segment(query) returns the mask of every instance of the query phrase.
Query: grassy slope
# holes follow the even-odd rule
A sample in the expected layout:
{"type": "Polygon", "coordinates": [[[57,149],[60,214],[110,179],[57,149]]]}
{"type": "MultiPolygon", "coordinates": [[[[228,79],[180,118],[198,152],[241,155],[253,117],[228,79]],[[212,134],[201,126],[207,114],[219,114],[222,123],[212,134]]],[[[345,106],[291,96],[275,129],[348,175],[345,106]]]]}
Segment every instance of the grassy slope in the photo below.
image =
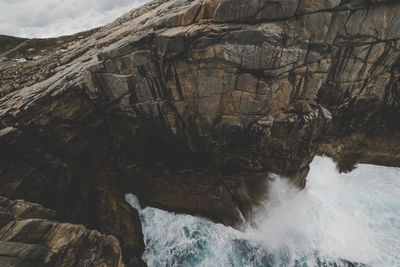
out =
{"type": "Polygon", "coordinates": [[[94,29],[78,33],[72,35],[56,37],[52,38],[41,38],[27,39],[9,36],[0,35],[0,55],[2,54],[10,59],[19,58],[24,58],[28,56],[45,55],[52,52],[56,51],[57,49],[64,48],[71,42],[78,40],[81,37],[85,37],[89,36],[99,30],[101,28],[96,28],[94,29]],[[15,47],[22,43],[27,40],[29,41],[17,48],[15,47]],[[16,49],[9,51],[14,48],[16,49]]]}
{"type": "Polygon", "coordinates": [[[0,35],[0,54],[1,54],[15,47],[26,40],[28,40],[24,38],[14,37],[10,36],[0,35]]]}

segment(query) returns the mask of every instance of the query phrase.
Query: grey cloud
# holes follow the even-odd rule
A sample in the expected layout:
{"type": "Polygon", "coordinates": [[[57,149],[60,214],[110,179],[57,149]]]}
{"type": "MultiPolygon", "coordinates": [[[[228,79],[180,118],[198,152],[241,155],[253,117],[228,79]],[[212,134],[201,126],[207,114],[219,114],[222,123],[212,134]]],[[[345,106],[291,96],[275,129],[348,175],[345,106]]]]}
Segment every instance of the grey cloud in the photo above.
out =
{"type": "Polygon", "coordinates": [[[0,34],[11,35],[25,37],[49,37],[70,34],[104,25],[117,18],[126,12],[149,1],[150,0],[0,0],[0,34]]]}

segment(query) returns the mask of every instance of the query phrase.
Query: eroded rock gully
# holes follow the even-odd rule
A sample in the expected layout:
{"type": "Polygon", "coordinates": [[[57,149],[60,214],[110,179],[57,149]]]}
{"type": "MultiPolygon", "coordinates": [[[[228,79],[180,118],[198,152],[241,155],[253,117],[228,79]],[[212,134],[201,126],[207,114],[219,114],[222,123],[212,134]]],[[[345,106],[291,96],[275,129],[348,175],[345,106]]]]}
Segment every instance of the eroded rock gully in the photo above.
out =
{"type": "Polygon", "coordinates": [[[0,180],[0,195],[33,201],[55,210],[57,220],[84,224],[88,227],[118,237],[126,265],[139,265],[144,247],[138,213],[124,202],[124,192],[136,193],[143,204],[203,216],[228,225],[238,225],[242,217],[251,218],[252,210],[265,195],[267,177],[271,173],[284,175],[300,188],[304,187],[310,163],[317,153],[329,155],[337,161],[342,171],[348,171],[359,161],[400,167],[399,73],[400,43],[400,2],[380,0],[258,1],[220,0],[162,0],[152,2],[127,14],[89,36],[70,43],[67,52],[50,54],[39,60],[1,69],[0,130],[1,159],[0,180]],[[12,81],[22,76],[17,85],[12,81]]]}

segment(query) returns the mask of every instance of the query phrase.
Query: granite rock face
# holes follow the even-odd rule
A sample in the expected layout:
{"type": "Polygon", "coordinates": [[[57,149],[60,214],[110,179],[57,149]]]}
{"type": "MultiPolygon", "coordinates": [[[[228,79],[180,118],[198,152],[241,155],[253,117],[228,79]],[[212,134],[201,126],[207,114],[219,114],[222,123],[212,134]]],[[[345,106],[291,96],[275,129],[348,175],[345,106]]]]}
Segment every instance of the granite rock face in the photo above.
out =
{"type": "Polygon", "coordinates": [[[386,0],[247,1],[231,0],[158,0],[130,12],[87,37],[71,42],[66,52],[49,54],[41,60],[3,69],[0,90],[0,144],[1,148],[0,195],[31,200],[56,210],[57,218],[83,224],[119,238],[126,264],[138,264],[134,261],[143,251],[143,238],[137,213],[124,202],[123,194],[129,192],[137,194],[142,204],[203,216],[228,225],[236,225],[244,218],[250,220],[253,208],[266,196],[266,181],[270,173],[276,173],[287,177],[300,188],[304,187],[310,163],[317,153],[333,156],[342,171],[348,171],[359,161],[400,167],[400,88],[400,2],[386,0]],[[25,78],[15,87],[12,81],[15,76],[25,78]]]}
{"type": "Polygon", "coordinates": [[[8,199],[0,197],[0,266],[30,266],[34,267],[41,266],[113,266],[117,267],[124,266],[122,259],[122,254],[118,239],[110,235],[107,236],[97,231],[87,229],[81,225],[75,225],[67,223],[61,223],[52,221],[55,216],[55,211],[48,209],[36,204],[20,200],[12,201],[8,199]]]}

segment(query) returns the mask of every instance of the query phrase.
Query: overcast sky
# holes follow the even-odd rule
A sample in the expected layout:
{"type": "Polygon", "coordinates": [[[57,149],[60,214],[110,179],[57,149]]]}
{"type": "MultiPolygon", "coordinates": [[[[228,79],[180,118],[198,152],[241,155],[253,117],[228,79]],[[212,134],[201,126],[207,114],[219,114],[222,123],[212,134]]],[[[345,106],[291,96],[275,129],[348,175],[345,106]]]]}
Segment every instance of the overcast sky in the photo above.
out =
{"type": "Polygon", "coordinates": [[[24,37],[51,37],[75,33],[107,24],[120,16],[126,12],[149,1],[150,0],[0,0],[0,34],[10,35],[24,37]]]}

